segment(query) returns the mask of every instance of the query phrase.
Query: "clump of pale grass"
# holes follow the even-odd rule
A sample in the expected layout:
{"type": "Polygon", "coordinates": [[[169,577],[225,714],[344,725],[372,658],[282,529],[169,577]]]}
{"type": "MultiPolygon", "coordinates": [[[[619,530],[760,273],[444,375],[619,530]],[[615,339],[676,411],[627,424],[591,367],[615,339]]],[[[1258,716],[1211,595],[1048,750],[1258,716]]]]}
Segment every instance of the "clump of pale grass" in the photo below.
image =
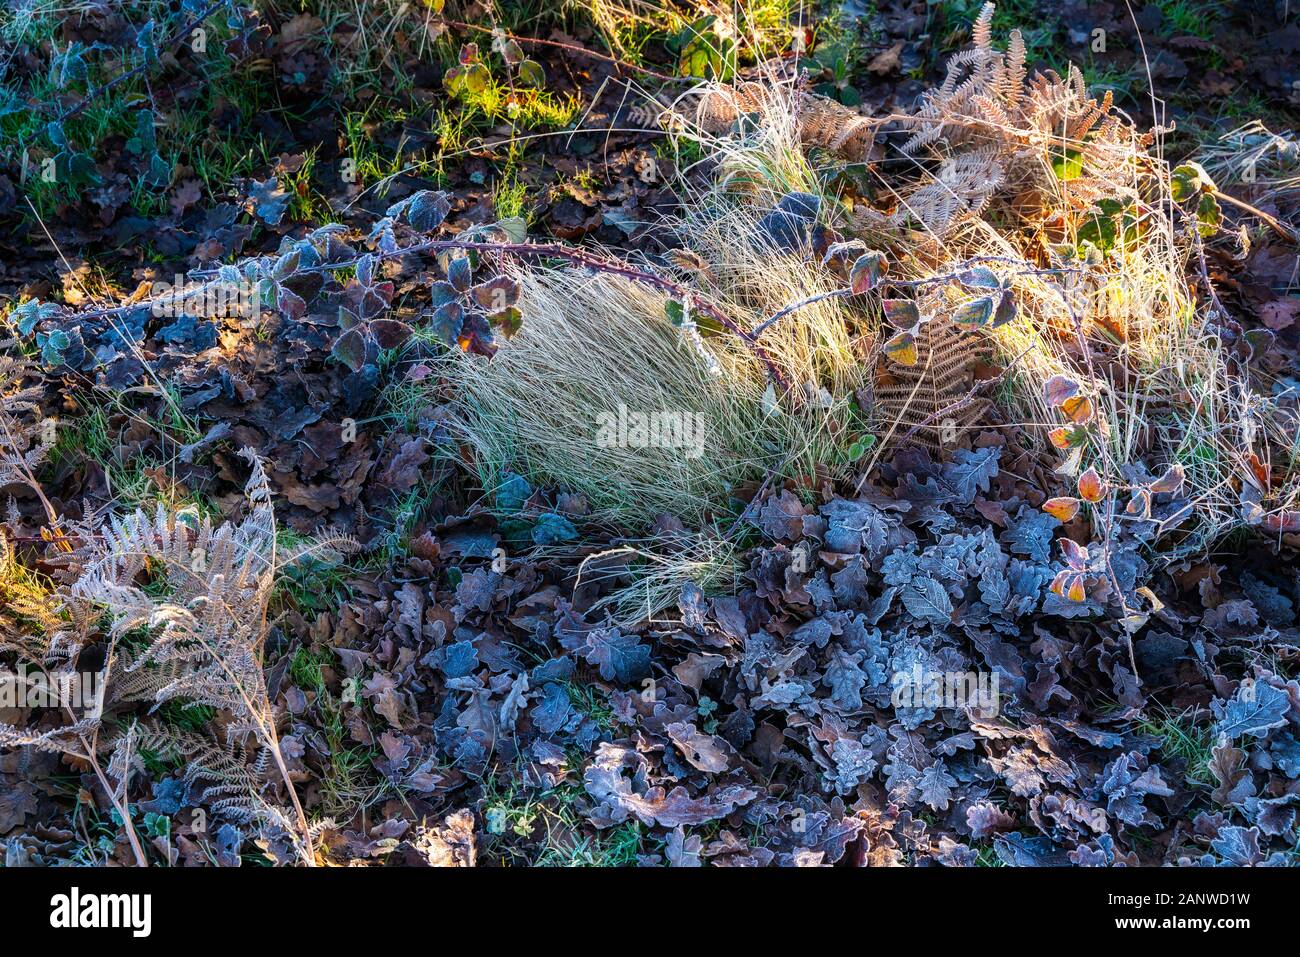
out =
{"type": "MultiPolygon", "coordinates": [[[[1080,382],[1097,411],[1085,446],[1058,453],[1058,471],[1069,478],[1093,464],[1117,483],[1181,463],[1197,521],[1178,551],[1202,548],[1241,523],[1293,508],[1300,495],[1295,418],[1245,378],[1219,334],[1222,316],[1201,272],[1203,240],[1173,201],[1160,149],[1109,104],[1088,99],[1078,75],[1025,81],[1023,96],[1006,92],[1024,78],[1015,37],[996,95],[1007,109],[1002,122],[989,106],[938,96],[917,124],[941,124],[945,135],[920,137],[942,170],[966,154],[986,165],[998,185],[983,197],[942,197],[945,179],[922,172],[910,183],[881,181],[899,207],[892,216],[858,216],[825,192],[800,136],[800,93],[773,74],[737,95],[747,104],[729,130],[702,123],[710,95],[737,96],[715,85],[692,90],[672,106],[669,131],[700,146],[705,158],[681,175],[682,215],[665,230],[694,262],[689,280],[743,329],[763,329],[762,344],[794,388],[775,414],[760,365],[733,335],[712,336],[694,344],[663,318],[666,297],[622,282],[565,272],[536,275],[525,284],[525,332],[490,363],[458,358],[467,432],[489,474],[515,468],[588,495],[594,506],[617,520],[646,519],[661,510],[694,519],[716,513],[728,489],[746,478],[843,470],[845,445],[868,427],[877,435],[904,436],[920,422],[887,421],[879,408],[858,412],[854,397],[873,377],[879,324],[861,301],[830,295],[841,282],[820,267],[808,249],[782,250],[765,233],[762,217],[792,191],[817,196],[820,219],[887,251],[891,279],[917,282],[987,264],[1012,291],[1019,310],[1013,322],[980,331],[1007,370],[998,392],[1003,420],[1047,452],[1051,430],[1067,424],[1045,398],[1044,385],[1062,374],[1080,382]],[[722,440],[694,460],[646,449],[592,449],[593,415],[618,405],[700,409],[722,440]],[[1087,248],[1079,239],[1103,198],[1134,209],[1141,226],[1105,254],[1060,258],[1059,247],[1087,248]],[[1252,455],[1283,476],[1252,503],[1241,490],[1252,482],[1252,455]],[[763,320],[809,298],[768,328],[763,320]],[[588,346],[580,356],[560,344],[576,341],[588,346]]],[[[923,299],[942,321],[968,294],[956,283],[929,287],[923,299]]],[[[992,61],[985,9],[981,56],[992,61]]]]}
{"type": "MultiPolygon", "coordinates": [[[[681,329],[668,319],[669,296],[634,280],[565,270],[521,271],[523,329],[490,360],[455,355],[449,365],[465,438],[476,451],[485,489],[494,488],[508,470],[585,496],[597,515],[622,528],[641,526],[665,512],[697,526],[726,509],[730,492],[742,483],[774,476],[842,476],[851,467],[850,449],[871,426],[857,407],[857,393],[869,379],[873,318],[841,297],[825,298],[793,311],[762,332],[760,345],[794,394],[784,397],[752,350],[731,331],[681,329]],[[702,425],[698,451],[602,442],[600,425],[622,409],[634,414],[687,413],[702,425]]],[[[841,283],[805,249],[783,249],[761,220],[785,193],[817,189],[792,123],[765,125],[735,139],[710,139],[721,160],[715,185],[693,188],[683,183],[685,216],[663,227],[668,242],[687,254],[671,257],[686,265],[678,278],[722,310],[738,328],[753,331],[786,305],[836,290],[841,283]]]]}
{"type": "Polygon", "coordinates": [[[714,534],[692,535],[669,540],[657,539],[625,544],[590,556],[579,569],[578,584],[627,577],[629,582],[616,588],[593,604],[588,613],[602,616],[616,626],[631,628],[645,621],[651,621],[678,602],[684,586],[694,584],[706,594],[734,592],[744,567],[742,550],[734,540],[714,534]]]}
{"type": "MultiPolygon", "coordinates": [[[[798,461],[821,462],[842,458],[849,428],[833,434],[830,426],[844,401],[799,412],[774,410],[765,370],[738,338],[724,331],[713,335],[695,335],[674,325],[668,317],[668,296],[630,279],[565,270],[539,269],[520,273],[524,327],[489,360],[461,354],[449,358],[448,377],[455,388],[461,433],[476,454],[485,490],[500,486],[507,472],[518,472],[539,483],[584,495],[596,518],[622,528],[643,526],[664,513],[698,526],[727,509],[728,493],[745,481],[759,480],[798,461]],[[668,416],[683,424],[677,443],[669,432],[637,436],[635,416],[668,416]]],[[[806,344],[783,354],[775,341],[768,352],[782,369],[813,368],[806,344]]]]}

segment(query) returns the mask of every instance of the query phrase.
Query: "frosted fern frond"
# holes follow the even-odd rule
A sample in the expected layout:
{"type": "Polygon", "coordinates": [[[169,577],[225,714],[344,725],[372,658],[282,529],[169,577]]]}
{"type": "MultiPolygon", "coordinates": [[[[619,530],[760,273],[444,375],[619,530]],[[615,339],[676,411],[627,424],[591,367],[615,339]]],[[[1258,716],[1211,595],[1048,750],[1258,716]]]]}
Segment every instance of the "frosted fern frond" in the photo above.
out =
{"type": "Polygon", "coordinates": [[[267,480],[259,460],[247,452],[253,470],[245,490],[251,506],[243,521],[214,527],[207,517],[188,522],[160,506],[151,518],[142,511],[113,521],[97,536],[87,536],[82,555],[83,573],[70,589],[74,598],[107,609],[115,639],[142,628],[148,632],[149,644],[125,666],[125,673],[153,672],[127,683],[126,692],[134,696],[147,689],[157,704],[177,697],[233,714],[232,733],[258,731],[270,719],[260,652],[276,565],[275,523],[267,480]]]}
{"type": "MultiPolygon", "coordinates": [[[[42,390],[37,386],[23,386],[24,380],[34,374],[30,364],[23,358],[0,352],[0,487],[17,484],[30,484],[32,473],[43,462],[52,446],[53,432],[43,427],[40,405],[42,390]]],[[[0,349],[9,344],[0,341],[0,349]]]]}
{"type": "Polygon", "coordinates": [[[108,765],[108,771],[117,781],[144,767],[145,753],[158,760],[184,764],[181,779],[190,790],[194,803],[205,805],[214,813],[237,824],[283,824],[286,830],[292,830],[289,815],[268,794],[273,786],[270,750],[256,743],[222,742],[205,735],[176,729],[156,722],[137,722],[118,738],[108,765]]]}
{"type": "Polygon", "coordinates": [[[978,212],[1001,188],[1014,196],[1032,190],[1059,197],[1066,208],[1083,210],[1101,198],[1127,199],[1136,195],[1135,155],[1152,141],[1151,133],[1139,135],[1128,120],[1115,110],[1110,92],[1098,100],[1088,96],[1086,80],[1072,65],[1064,78],[1050,70],[1027,78],[1025,43],[1019,31],[1012,31],[1005,55],[991,46],[993,4],[985,4],[972,29],[972,47],[950,58],[943,84],[927,93],[909,125],[914,133],[901,148],[912,155],[934,146],[940,162],[932,181],[921,185],[898,212],[896,222],[905,217],[908,207],[919,207],[929,214],[919,217],[943,239],[939,224],[950,228],[963,218],[955,196],[944,197],[943,183],[971,184],[968,175],[975,169],[965,157],[973,152],[994,164],[985,168],[998,171],[991,189],[976,191],[976,202],[966,207],[978,212]]]}
{"type": "Polygon", "coordinates": [[[913,218],[932,234],[940,238],[960,221],[982,212],[1003,180],[1003,170],[993,151],[986,149],[960,154],[941,166],[932,182],[919,188],[908,197],[894,216],[897,221],[913,218]]]}

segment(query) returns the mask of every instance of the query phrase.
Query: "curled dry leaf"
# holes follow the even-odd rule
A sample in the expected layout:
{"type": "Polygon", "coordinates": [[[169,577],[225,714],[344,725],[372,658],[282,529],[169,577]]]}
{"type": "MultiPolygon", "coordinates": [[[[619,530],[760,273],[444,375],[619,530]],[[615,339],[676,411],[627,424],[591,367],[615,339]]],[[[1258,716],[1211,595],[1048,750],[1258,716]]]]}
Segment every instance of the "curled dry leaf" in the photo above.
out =
{"type": "Polygon", "coordinates": [[[1076,380],[1063,375],[1054,375],[1044,385],[1044,398],[1048,405],[1054,408],[1060,408],[1063,403],[1079,394],[1082,389],[1076,380]]]}
{"type": "Polygon", "coordinates": [[[1079,499],[1067,496],[1050,498],[1042,506],[1042,510],[1056,518],[1063,523],[1072,520],[1078,513],[1080,506],[1079,499]]]}
{"type": "Polygon", "coordinates": [[[1101,478],[1094,467],[1089,467],[1078,479],[1078,491],[1081,498],[1090,503],[1095,504],[1103,499],[1107,490],[1106,484],[1101,478]]]}
{"type": "Polygon", "coordinates": [[[1161,477],[1147,487],[1153,493],[1176,493],[1181,489],[1185,478],[1185,472],[1182,465],[1175,463],[1169,467],[1161,477]]]}

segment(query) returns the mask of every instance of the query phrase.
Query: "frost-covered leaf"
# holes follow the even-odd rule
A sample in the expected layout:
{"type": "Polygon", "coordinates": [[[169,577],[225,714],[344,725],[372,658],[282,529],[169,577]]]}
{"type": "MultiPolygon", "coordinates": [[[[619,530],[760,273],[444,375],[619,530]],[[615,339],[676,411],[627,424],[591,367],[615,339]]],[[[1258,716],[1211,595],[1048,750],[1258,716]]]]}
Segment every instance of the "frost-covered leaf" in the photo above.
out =
{"type": "Polygon", "coordinates": [[[248,197],[252,212],[267,225],[273,227],[279,225],[287,210],[290,197],[289,193],[280,186],[278,179],[272,177],[265,181],[253,181],[248,190],[248,197]]]}
{"type": "Polygon", "coordinates": [[[1013,554],[1024,556],[1038,562],[1047,563],[1050,559],[1054,530],[1061,524],[1055,517],[1023,504],[1000,537],[1000,539],[1013,554]]]}
{"type": "Polygon", "coordinates": [[[1243,681],[1233,698],[1225,704],[1216,700],[1211,705],[1217,721],[1215,731],[1216,735],[1226,735],[1230,741],[1246,735],[1263,738],[1272,730],[1284,726],[1290,707],[1290,701],[1286,693],[1263,681],[1243,681]]]}
{"type": "Polygon", "coordinates": [[[909,582],[902,590],[900,594],[901,599],[908,612],[917,618],[938,625],[950,624],[953,610],[951,599],[941,583],[932,578],[922,577],[909,582]]]}
{"type": "Polygon", "coordinates": [[[989,481],[998,474],[998,464],[1001,450],[994,446],[974,450],[958,449],[954,454],[953,461],[943,466],[943,480],[955,493],[960,504],[972,504],[978,491],[989,491],[989,481]]]}
{"type": "Polygon", "coordinates": [[[922,771],[918,781],[922,801],[935,811],[946,810],[951,801],[954,789],[958,784],[958,780],[948,773],[942,761],[937,761],[922,771]]]}

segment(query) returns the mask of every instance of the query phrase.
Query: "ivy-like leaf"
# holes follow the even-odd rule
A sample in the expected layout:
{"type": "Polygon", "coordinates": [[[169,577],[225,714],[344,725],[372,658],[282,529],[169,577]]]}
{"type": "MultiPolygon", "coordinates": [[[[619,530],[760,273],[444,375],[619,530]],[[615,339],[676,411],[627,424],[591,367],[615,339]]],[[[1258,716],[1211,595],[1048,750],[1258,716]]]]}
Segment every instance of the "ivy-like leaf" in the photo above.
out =
{"type": "Polygon", "coordinates": [[[874,250],[859,257],[854,263],[850,272],[850,291],[857,296],[865,293],[877,285],[887,268],[887,262],[883,254],[874,250]]]}
{"type": "Polygon", "coordinates": [[[993,298],[989,296],[981,296],[962,304],[956,311],[953,318],[958,325],[979,327],[987,324],[992,315],[994,304],[993,298]]]}

